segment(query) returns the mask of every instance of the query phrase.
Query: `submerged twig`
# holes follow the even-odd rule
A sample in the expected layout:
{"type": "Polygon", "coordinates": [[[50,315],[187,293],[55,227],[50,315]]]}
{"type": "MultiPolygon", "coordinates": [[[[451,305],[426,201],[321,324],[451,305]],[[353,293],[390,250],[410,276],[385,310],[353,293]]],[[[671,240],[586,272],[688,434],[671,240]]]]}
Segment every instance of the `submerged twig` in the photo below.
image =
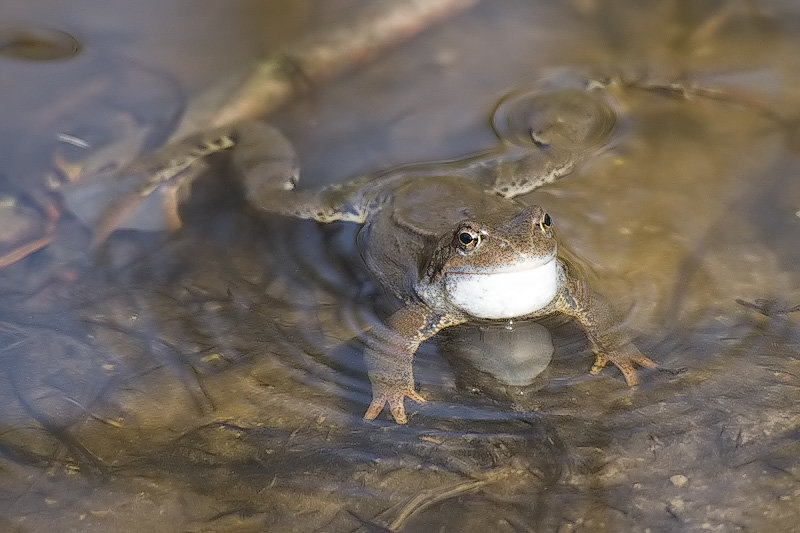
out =
{"type": "Polygon", "coordinates": [[[694,98],[700,98],[717,101],[747,109],[751,109],[768,119],[780,125],[784,125],[786,120],[766,102],[763,96],[751,91],[726,88],[706,87],[694,84],[646,82],[633,81],[629,82],[622,80],[621,84],[625,87],[664,94],[686,100],[694,98]]]}
{"type": "Polygon", "coordinates": [[[0,257],[0,268],[3,268],[12,264],[24,258],[49,244],[53,238],[52,234],[46,234],[44,236],[23,244],[0,257]]]}
{"type": "Polygon", "coordinates": [[[386,527],[391,531],[397,531],[403,527],[407,521],[417,514],[432,506],[455,497],[477,491],[487,486],[504,480],[520,473],[520,470],[512,468],[498,468],[476,476],[472,479],[448,486],[439,486],[421,491],[405,503],[391,522],[386,527]]]}

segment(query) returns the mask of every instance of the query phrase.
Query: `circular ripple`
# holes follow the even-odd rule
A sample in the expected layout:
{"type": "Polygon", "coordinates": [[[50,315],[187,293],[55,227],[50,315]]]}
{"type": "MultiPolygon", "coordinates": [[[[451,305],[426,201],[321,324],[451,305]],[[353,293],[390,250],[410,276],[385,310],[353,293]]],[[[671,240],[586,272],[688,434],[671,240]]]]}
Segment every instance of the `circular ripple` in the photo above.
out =
{"type": "Polygon", "coordinates": [[[493,117],[493,126],[496,133],[500,138],[515,145],[526,146],[533,144],[566,148],[579,151],[588,150],[604,144],[611,136],[617,122],[616,114],[609,103],[600,92],[575,89],[565,89],[553,91],[512,92],[498,104],[493,117]]]}

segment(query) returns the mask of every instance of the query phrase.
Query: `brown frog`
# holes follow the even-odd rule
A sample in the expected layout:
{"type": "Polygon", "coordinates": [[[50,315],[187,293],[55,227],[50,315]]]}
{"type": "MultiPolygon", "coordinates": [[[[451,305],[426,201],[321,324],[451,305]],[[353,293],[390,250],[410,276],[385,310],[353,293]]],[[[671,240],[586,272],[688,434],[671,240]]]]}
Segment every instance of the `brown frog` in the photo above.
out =
{"type": "Polygon", "coordinates": [[[605,96],[598,90],[565,89],[514,96],[510,135],[505,135],[505,144],[493,152],[446,166],[410,167],[317,190],[294,190],[296,177],[278,184],[246,177],[248,201],[266,211],[326,222],[341,220],[362,224],[356,240],[364,261],[376,280],[404,303],[388,320],[383,329],[375,327],[368,337],[365,357],[374,397],[363,418],[374,420],[387,404],[396,423],[406,423],[405,397],[421,403],[424,399],[415,391],[412,363],[418,345],[444,328],[471,321],[530,319],[563,312],[579,321],[592,344],[596,358],[591,373],[597,373],[610,362],[619,368],[629,386],[639,383],[634,365],[652,368],[656,365],[634,346],[609,303],[574,275],[559,257],[552,219],[541,206],[523,204],[513,199],[570,172],[575,164],[607,142],[614,127],[614,112],[605,96]]]}

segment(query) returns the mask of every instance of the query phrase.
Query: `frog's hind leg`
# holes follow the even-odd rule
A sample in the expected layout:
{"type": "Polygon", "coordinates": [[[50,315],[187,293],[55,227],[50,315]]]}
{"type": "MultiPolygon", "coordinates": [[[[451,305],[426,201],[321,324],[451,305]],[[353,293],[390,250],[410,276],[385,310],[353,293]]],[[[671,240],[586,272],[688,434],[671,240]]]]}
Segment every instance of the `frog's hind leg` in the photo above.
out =
{"type": "Polygon", "coordinates": [[[503,142],[503,152],[494,159],[483,162],[475,168],[485,174],[478,179],[487,190],[508,198],[527,193],[567,175],[583,160],[610,144],[616,136],[617,114],[609,97],[602,89],[568,87],[562,88],[511,93],[498,104],[493,116],[493,130],[503,142]]]}
{"type": "Polygon", "coordinates": [[[295,150],[291,144],[276,128],[260,122],[248,121],[236,125],[233,134],[235,141],[232,162],[244,189],[248,202],[255,207],[267,212],[324,222],[343,221],[363,222],[366,215],[368,184],[364,179],[333,185],[317,190],[295,190],[299,177],[299,167],[295,150]]]}
{"type": "Polygon", "coordinates": [[[567,149],[546,147],[532,150],[527,150],[522,154],[518,148],[510,150],[505,154],[495,160],[484,163],[472,170],[475,180],[489,192],[510,198],[528,193],[557,180],[573,171],[575,167],[582,157],[580,152],[567,149]]]}
{"type": "Polygon", "coordinates": [[[249,203],[255,207],[266,212],[306,219],[311,219],[325,223],[336,221],[346,221],[358,223],[364,223],[370,203],[360,185],[356,181],[343,184],[337,184],[316,190],[295,190],[291,188],[276,188],[260,182],[253,184],[252,180],[245,180],[245,192],[249,203]]]}
{"type": "Polygon", "coordinates": [[[382,171],[366,174],[343,183],[330,185],[320,189],[294,189],[298,181],[298,174],[293,152],[289,152],[290,146],[282,153],[275,154],[275,143],[270,144],[273,154],[265,156],[263,148],[234,152],[234,164],[241,173],[247,199],[250,204],[267,212],[308,219],[313,219],[321,222],[344,221],[363,223],[369,213],[376,211],[390,195],[392,190],[403,183],[419,178],[445,175],[462,177],[476,182],[490,184],[494,179],[494,170],[483,166],[483,162],[495,160],[499,151],[494,150],[452,161],[430,162],[404,165],[382,171]]]}

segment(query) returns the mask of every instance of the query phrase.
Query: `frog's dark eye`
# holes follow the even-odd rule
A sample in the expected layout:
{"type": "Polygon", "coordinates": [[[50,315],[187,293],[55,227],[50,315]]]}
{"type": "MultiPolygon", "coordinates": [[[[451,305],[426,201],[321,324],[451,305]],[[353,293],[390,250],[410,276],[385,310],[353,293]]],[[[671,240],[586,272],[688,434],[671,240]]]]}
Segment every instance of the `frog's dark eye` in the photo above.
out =
{"type": "Polygon", "coordinates": [[[468,252],[473,250],[481,243],[481,234],[470,227],[466,226],[460,228],[456,233],[456,244],[459,249],[464,252],[468,252]]]}
{"type": "Polygon", "coordinates": [[[540,230],[549,236],[548,228],[550,228],[552,221],[550,216],[545,212],[543,216],[538,223],[540,230]]]}

